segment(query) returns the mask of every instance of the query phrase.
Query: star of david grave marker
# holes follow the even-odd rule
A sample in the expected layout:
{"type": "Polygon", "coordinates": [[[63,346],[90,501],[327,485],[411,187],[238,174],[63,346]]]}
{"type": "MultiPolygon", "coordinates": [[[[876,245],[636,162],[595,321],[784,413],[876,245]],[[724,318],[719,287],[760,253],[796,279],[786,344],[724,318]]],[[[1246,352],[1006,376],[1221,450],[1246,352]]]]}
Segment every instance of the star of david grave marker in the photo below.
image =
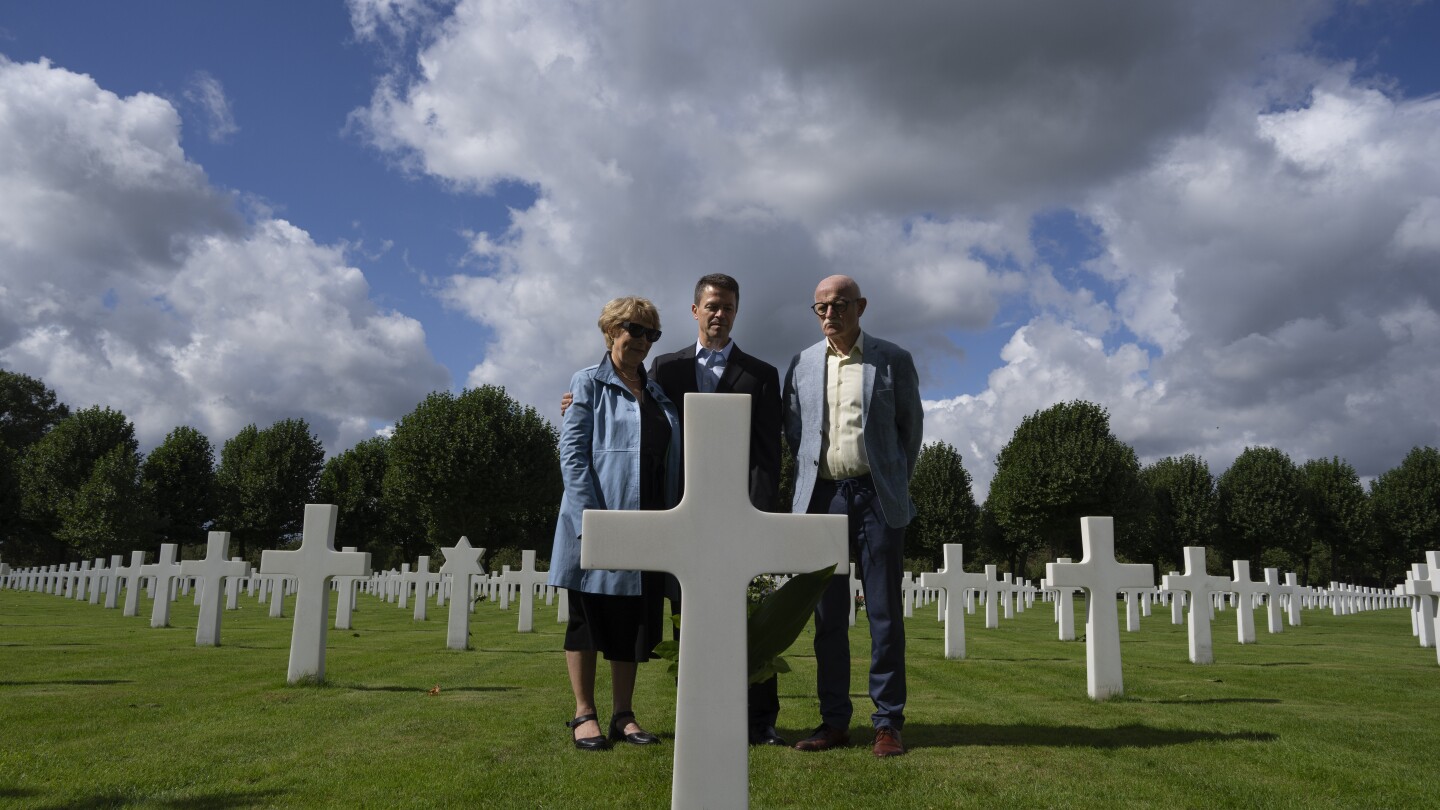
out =
{"type": "Polygon", "coordinates": [[[452,583],[452,593],[449,607],[447,637],[447,648],[457,650],[465,650],[468,646],[469,622],[473,599],[470,595],[472,578],[485,575],[480,560],[486,549],[471,547],[467,537],[462,536],[455,547],[441,549],[446,559],[439,569],[441,573],[450,575],[452,583]]]}

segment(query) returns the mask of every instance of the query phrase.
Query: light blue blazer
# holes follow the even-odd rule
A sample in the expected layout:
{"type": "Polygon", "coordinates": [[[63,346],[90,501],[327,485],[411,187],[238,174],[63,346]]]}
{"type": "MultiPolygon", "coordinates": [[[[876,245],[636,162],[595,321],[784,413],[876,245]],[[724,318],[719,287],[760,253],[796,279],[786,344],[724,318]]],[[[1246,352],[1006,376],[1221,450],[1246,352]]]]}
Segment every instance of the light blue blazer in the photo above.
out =
{"type": "MultiPolygon", "coordinates": [[[[598,594],[639,595],[642,589],[639,571],[583,570],[580,566],[580,538],[584,509],[640,509],[640,405],[614,370],[607,354],[600,364],[576,372],[569,385],[574,400],[564,415],[558,444],[564,490],[550,560],[549,585],[598,594]]],[[[653,379],[647,379],[646,392],[661,406],[671,426],[671,440],[667,457],[665,490],[667,507],[679,501],[682,437],[677,408],[653,379]]]]}
{"type": "MultiPolygon", "coordinates": [[[[864,379],[862,414],[865,449],[886,524],[895,528],[906,527],[915,514],[908,488],[921,448],[923,417],[917,374],[910,353],[890,342],[861,332],[861,348],[864,379]]],[[[786,438],[795,462],[795,487],[792,513],[805,513],[813,493],[826,432],[825,384],[827,340],[822,340],[793,357],[786,374],[783,390],[786,438]]]]}

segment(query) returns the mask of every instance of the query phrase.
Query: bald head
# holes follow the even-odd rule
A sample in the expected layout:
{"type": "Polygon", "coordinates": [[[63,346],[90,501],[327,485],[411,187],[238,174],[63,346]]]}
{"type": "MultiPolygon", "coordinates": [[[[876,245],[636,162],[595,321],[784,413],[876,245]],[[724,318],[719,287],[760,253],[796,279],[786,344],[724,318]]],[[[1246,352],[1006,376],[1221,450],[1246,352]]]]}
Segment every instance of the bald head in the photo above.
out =
{"type": "Polygon", "coordinates": [[[862,298],[858,283],[851,277],[844,275],[832,275],[822,280],[815,290],[815,301],[830,300],[839,297],[849,300],[856,300],[862,298]]]}
{"type": "Polygon", "coordinates": [[[814,300],[822,332],[837,350],[848,353],[861,332],[859,321],[867,302],[861,295],[858,283],[846,275],[833,275],[822,280],[815,290],[814,300]]]}

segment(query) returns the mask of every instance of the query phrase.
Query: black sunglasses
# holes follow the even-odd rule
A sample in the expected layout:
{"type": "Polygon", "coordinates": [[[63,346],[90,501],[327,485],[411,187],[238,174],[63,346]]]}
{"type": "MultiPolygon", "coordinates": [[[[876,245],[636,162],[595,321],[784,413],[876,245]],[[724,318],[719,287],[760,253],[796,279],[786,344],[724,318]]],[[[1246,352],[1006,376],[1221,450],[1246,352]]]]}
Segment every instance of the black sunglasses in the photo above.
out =
{"type": "Polygon", "coordinates": [[[811,309],[818,317],[824,317],[826,313],[827,309],[833,309],[836,314],[842,315],[846,312],[850,302],[844,299],[838,299],[828,302],[817,302],[812,305],[811,309]]]}
{"type": "Polygon", "coordinates": [[[651,343],[658,342],[662,335],[662,331],[658,329],[654,329],[634,322],[627,321],[619,323],[620,327],[626,330],[632,339],[638,339],[644,337],[651,343]]]}

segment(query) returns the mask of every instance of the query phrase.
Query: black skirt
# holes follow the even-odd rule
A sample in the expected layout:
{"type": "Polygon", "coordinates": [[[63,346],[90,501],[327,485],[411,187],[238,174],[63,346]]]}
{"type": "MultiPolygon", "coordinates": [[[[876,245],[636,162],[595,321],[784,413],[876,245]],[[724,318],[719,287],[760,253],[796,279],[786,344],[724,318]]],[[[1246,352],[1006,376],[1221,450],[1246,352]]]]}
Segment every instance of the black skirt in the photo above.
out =
{"type": "Polygon", "coordinates": [[[599,594],[571,591],[569,607],[570,617],[565,636],[564,647],[567,651],[597,651],[608,661],[643,662],[653,657],[653,649],[664,637],[663,599],[665,574],[642,571],[642,594],[638,596],[599,594]]]}

